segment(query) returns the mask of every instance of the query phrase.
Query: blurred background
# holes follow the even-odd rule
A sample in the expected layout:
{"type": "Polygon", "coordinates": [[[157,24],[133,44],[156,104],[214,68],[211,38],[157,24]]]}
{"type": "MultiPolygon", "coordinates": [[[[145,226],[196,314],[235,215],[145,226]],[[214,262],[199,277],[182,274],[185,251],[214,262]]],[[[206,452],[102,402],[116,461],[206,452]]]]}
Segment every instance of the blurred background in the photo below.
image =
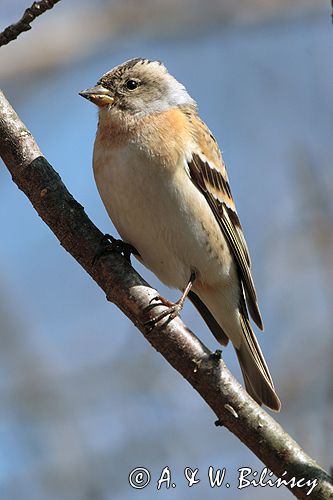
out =
{"type": "MultiPolygon", "coordinates": [[[[164,61],[170,72],[187,87],[222,148],[238,210],[252,255],[254,275],[266,331],[258,336],[284,407],[276,419],[327,470],[333,463],[333,201],[333,103],[332,26],[329,0],[247,0],[168,0],[106,0],[94,1],[64,0],[33,23],[32,30],[1,50],[0,85],[73,195],[103,232],[115,233],[97,193],[92,174],[91,157],[97,118],[96,108],[78,96],[79,91],[94,84],[104,72],[127,59],[138,56],[164,61]]],[[[144,339],[60,245],[0,164],[0,499],[123,500],[156,498],[189,499],[213,498],[288,499],[293,497],[285,488],[249,488],[239,491],[236,486],[237,468],[247,466],[260,471],[263,466],[227,429],[214,427],[215,416],[195,392],[144,339]],[[226,467],[231,488],[210,489],[207,479],[207,466],[226,467]],[[151,470],[151,484],[142,491],[129,487],[128,472],[140,465],[151,470]],[[156,491],[156,483],[163,467],[170,466],[175,489],[156,491]],[[184,467],[199,468],[200,484],[188,489],[183,475],[184,467]]],[[[219,347],[191,305],[187,304],[181,317],[212,350],[219,347]]],[[[0,30],[18,20],[28,4],[20,0],[1,0],[0,30]]],[[[138,271],[167,298],[176,298],[180,293],[166,289],[151,275],[136,263],[138,271]]],[[[231,347],[222,352],[227,365],[239,379],[241,374],[231,347]]]]}

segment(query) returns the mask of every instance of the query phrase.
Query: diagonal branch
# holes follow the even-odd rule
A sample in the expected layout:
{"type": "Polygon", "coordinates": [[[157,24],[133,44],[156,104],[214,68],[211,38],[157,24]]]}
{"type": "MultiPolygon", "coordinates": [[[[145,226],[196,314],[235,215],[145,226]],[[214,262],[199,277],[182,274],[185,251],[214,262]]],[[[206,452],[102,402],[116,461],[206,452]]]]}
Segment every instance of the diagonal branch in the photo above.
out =
{"type": "Polygon", "coordinates": [[[277,476],[291,482],[287,486],[297,498],[304,499],[326,500],[333,497],[333,487],[329,475],[317,465],[282,428],[279,424],[252,400],[232,375],[217,354],[212,354],[190,330],[178,318],[150,331],[144,324],[152,313],[148,312],[151,299],[158,295],[138,274],[121,255],[111,254],[93,266],[92,261],[101,241],[102,234],[86,215],[83,208],[70,194],[58,175],[43,156],[32,136],[0,91],[0,154],[18,187],[26,194],[38,213],[60,241],[61,245],[71,254],[104,291],[108,300],[116,304],[137,327],[154,348],[192,385],[217,415],[219,423],[235,434],[277,476]],[[315,478],[319,482],[307,496],[315,478]]]}
{"type": "Polygon", "coordinates": [[[7,44],[11,41],[15,40],[20,34],[31,29],[30,23],[47,10],[52,9],[54,5],[61,0],[42,0],[38,2],[33,2],[32,6],[26,9],[22,17],[18,22],[11,25],[7,27],[4,31],[0,33],[0,47],[7,44]]]}

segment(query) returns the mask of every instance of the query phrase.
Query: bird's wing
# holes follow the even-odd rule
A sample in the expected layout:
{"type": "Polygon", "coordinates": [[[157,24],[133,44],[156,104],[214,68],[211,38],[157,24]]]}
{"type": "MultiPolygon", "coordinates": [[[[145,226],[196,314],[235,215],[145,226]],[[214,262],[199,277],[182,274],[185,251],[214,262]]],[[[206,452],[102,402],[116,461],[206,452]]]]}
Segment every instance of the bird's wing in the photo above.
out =
{"type": "Polygon", "coordinates": [[[199,147],[197,151],[193,153],[186,166],[192,181],[205,197],[225,237],[236,260],[240,272],[240,276],[248,308],[252,318],[259,328],[263,330],[263,324],[258,306],[256,293],[251,272],[251,262],[248,249],[232,196],[224,163],[216,141],[207,127],[198,116],[192,122],[195,138],[195,142],[199,147]]]}

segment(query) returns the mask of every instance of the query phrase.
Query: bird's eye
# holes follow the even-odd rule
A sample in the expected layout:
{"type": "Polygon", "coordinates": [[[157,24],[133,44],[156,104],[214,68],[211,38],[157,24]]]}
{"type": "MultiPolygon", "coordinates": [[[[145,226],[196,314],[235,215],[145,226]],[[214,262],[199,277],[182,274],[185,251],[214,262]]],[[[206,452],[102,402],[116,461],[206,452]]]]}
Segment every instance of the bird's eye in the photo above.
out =
{"type": "Polygon", "coordinates": [[[135,90],[138,86],[139,85],[137,81],[133,80],[128,80],[126,83],[126,88],[129,90],[135,90]]]}

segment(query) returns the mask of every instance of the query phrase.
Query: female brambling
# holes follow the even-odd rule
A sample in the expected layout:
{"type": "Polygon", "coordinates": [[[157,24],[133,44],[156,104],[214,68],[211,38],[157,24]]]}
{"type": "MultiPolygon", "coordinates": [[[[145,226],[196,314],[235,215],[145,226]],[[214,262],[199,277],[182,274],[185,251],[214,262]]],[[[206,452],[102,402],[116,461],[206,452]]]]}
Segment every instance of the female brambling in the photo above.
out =
{"type": "Polygon", "coordinates": [[[281,405],[273,384],[272,379],[249,320],[248,311],[259,328],[264,329],[251,272],[251,263],[248,250],[232,196],[224,163],[215,139],[198,115],[196,104],[182,84],[169,74],[164,65],[159,62],[138,58],[123,63],[102,76],[96,86],[79,93],[99,107],[99,119],[93,157],[94,175],[99,192],[108,213],[123,240],[137,249],[141,261],[164,283],[184,291],[181,299],[175,304],[164,301],[169,307],[167,312],[154,319],[159,320],[167,314],[174,316],[179,312],[187,295],[192,301],[218,341],[225,346],[230,339],[236,351],[248,393],[258,402],[278,411],[281,405]]]}

